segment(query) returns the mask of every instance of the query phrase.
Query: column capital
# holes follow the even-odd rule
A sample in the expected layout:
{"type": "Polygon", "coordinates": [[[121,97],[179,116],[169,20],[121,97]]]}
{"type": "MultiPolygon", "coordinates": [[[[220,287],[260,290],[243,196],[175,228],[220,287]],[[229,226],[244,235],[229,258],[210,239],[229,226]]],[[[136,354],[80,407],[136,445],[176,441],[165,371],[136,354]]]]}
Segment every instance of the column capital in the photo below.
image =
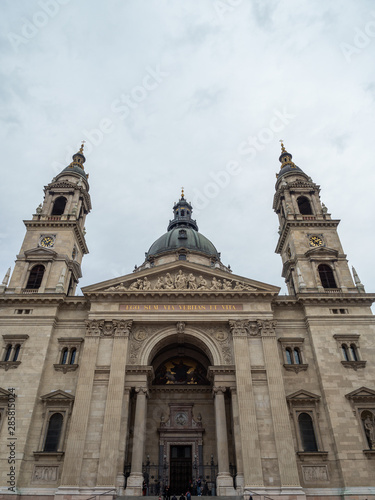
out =
{"type": "Polygon", "coordinates": [[[214,387],[213,388],[213,395],[214,397],[219,394],[223,396],[226,390],[226,387],[224,386],[216,386],[214,387]]]}
{"type": "Polygon", "coordinates": [[[271,320],[258,320],[257,323],[260,332],[262,337],[276,337],[276,329],[277,321],[271,320]]]}
{"type": "Polygon", "coordinates": [[[229,320],[229,327],[233,337],[246,337],[248,334],[250,330],[250,321],[248,320],[229,320]]]}
{"type": "Polygon", "coordinates": [[[237,395],[237,387],[235,386],[230,386],[229,389],[231,394],[236,395],[237,395]]]}
{"type": "Polygon", "coordinates": [[[128,338],[132,328],[133,322],[133,320],[126,320],[128,321],[123,320],[117,321],[119,320],[113,320],[114,334],[115,337],[123,337],[128,338]]]}
{"type": "Polygon", "coordinates": [[[85,320],[86,328],[86,337],[93,337],[100,336],[104,326],[104,320],[87,320],[86,322],[85,320]]]}
{"type": "Polygon", "coordinates": [[[144,394],[147,398],[149,394],[148,388],[146,387],[135,387],[135,393],[138,395],[136,396],[144,394]]]}

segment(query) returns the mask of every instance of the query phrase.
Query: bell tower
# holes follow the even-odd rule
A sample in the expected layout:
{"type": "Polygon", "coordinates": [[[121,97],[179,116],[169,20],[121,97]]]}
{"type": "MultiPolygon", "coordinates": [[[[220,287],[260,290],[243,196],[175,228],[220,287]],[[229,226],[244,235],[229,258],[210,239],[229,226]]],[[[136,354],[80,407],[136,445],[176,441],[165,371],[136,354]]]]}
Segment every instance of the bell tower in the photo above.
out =
{"type": "Polygon", "coordinates": [[[24,221],[26,228],[26,234],[8,287],[4,293],[64,293],[68,295],[74,295],[78,281],[81,276],[81,264],[84,254],[88,253],[85,237],[85,219],[91,208],[91,202],[89,192],[88,176],[84,169],[85,158],[82,144],[81,148],[73,157],[73,161],[44,188],[44,202],[38,206],[31,220],[24,221]]]}
{"type": "Polygon", "coordinates": [[[292,161],[292,155],[287,151],[281,141],[282,150],[279,159],[281,166],[276,183],[273,207],[279,218],[279,238],[275,252],[281,255],[283,266],[282,275],[285,279],[290,294],[317,292],[364,292],[363,286],[358,279],[355,286],[347,262],[337,231],[337,227],[340,221],[332,219],[326,207],[320,198],[320,187],[292,161]]]}

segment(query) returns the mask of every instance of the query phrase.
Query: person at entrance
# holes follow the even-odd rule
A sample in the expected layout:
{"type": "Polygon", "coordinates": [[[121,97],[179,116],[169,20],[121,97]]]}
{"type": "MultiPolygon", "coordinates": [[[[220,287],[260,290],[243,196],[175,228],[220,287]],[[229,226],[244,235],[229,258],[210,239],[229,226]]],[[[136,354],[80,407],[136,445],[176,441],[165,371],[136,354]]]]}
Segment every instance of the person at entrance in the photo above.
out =
{"type": "Polygon", "coordinates": [[[182,493],[180,497],[179,496],[179,500],[186,500],[185,495],[182,493]]]}
{"type": "Polygon", "coordinates": [[[186,500],[191,500],[191,494],[189,490],[188,490],[186,494],[186,500]]]}
{"type": "Polygon", "coordinates": [[[201,478],[200,475],[197,481],[197,495],[200,496],[201,496],[202,492],[201,494],[201,487],[202,485],[201,478]]]}

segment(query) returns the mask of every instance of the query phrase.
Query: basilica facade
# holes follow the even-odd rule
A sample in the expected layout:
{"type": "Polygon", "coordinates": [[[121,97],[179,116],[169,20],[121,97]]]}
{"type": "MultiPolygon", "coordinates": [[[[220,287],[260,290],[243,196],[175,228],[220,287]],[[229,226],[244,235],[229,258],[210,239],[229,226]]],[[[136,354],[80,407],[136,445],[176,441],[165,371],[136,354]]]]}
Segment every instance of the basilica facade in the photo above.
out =
{"type": "Polygon", "coordinates": [[[375,499],[375,322],[370,308],[375,296],[366,292],[354,269],[351,274],[337,231],[339,220],[333,219],[319,197],[320,187],[297,165],[282,145],[273,206],[278,218],[279,234],[276,250],[280,255],[289,295],[280,296],[278,287],[236,275],[222,263],[219,251],[200,232],[184,193],[173,207],[173,215],[166,232],[150,246],[143,264],[127,275],[85,287],[82,296],[75,295],[83,258],[87,251],[84,226],[91,204],[83,148],[73,156],[73,161],[45,187],[44,201],[26,223],[26,233],[12,273],[8,272],[0,288],[0,328],[2,347],[0,365],[0,498],[12,496],[70,500],[87,499],[97,494],[109,499],[121,496],[159,495],[167,487],[178,495],[190,488],[193,494],[292,499],[375,499]]]}

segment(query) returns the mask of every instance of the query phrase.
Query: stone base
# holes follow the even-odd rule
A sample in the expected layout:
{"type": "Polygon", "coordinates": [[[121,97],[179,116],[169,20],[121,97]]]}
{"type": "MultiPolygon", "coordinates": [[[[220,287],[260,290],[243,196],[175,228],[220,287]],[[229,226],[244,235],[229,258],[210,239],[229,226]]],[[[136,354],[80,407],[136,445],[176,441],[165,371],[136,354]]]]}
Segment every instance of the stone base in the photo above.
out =
{"type": "Polygon", "coordinates": [[[216,494],[218,496],[237,496],[237,493],[233,486],[233,480],[232,476],[228,473],[219,473],[217,477],[217,481],[216,494]]]}
{"type": "Polygon", "coordinates": [[[242,496],[244,492],[244,475],[242,474],[237,474],[235,478],[236,490],[238,496],[242,496]]]}
{"type": "Polygon", "coordinates": [[[281,497],[285,500],[306,500],[306,494],[302,487],[252,487],[246,486],[244,488],[244,492],[243,496],[244,500],[249,500],[251,495],[254,499],[254,494],[258,499],[258,495],[271,497],[274,498],[281,497]]]}
{"type": "Polygon", "coordinates": [[[142,496],[142,490],[143,482],[144,478],[142,473],[138,473],[134,472],[135,473],[130,473],[130,474],[127,481],[127,486],[125,490],[124,491],[124,495],[127,496],[142,496]]]}

